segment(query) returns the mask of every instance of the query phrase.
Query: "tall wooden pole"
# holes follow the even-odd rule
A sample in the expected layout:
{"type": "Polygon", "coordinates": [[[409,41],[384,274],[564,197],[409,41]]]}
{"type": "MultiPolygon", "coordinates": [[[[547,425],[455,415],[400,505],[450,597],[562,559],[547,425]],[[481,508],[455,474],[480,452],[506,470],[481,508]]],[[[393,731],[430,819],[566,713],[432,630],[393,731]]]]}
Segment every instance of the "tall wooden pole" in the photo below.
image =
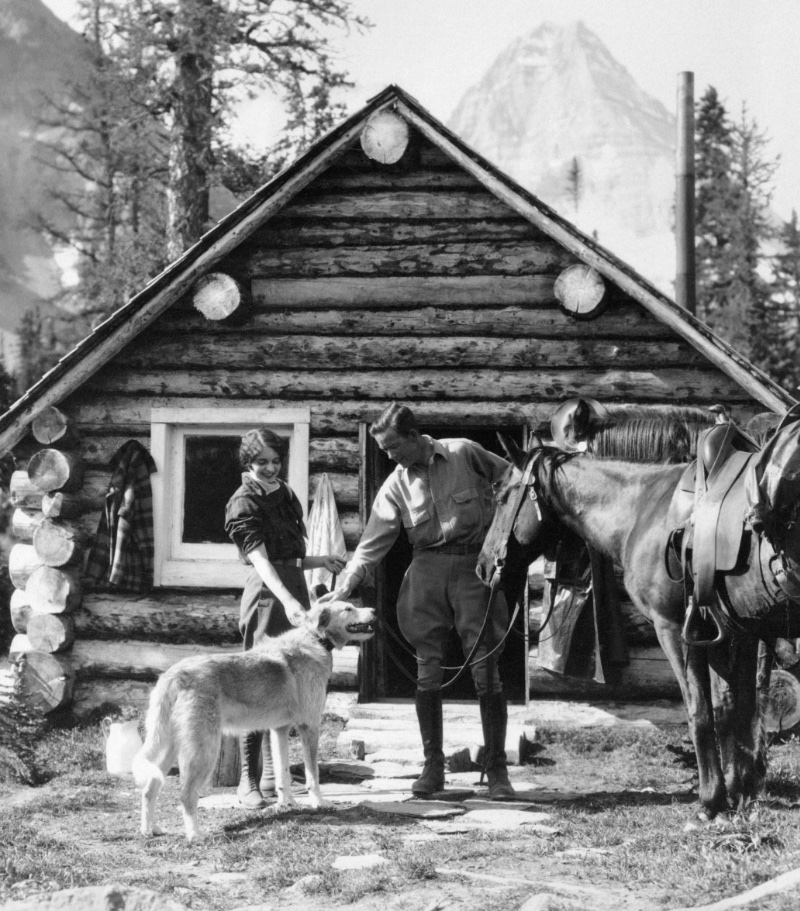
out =
{"type": "Polygon", "coordinates": [[[694,315],[696,308],[695,225],[694,100],[694,78],[692,72],[680,72],[678,78],[677,111],[676,205],[676,302],[694,315]]]}

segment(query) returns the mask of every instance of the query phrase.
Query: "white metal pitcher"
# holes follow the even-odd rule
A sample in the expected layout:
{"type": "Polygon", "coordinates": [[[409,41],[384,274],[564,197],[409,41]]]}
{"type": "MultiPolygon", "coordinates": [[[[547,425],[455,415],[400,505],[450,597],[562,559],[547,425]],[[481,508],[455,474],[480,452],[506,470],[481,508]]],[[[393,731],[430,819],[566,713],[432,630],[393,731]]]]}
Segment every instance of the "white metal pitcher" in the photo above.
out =
{"type": "Polygon", "coordinates": [[[138,720],[133,720],[118,722],[113,722],[109,716],[102,720],[101,725],[106,743],[106,768],[111,775],[118,776],[131,775],[133,758],[143,744],[138,731],[138,720]]]}

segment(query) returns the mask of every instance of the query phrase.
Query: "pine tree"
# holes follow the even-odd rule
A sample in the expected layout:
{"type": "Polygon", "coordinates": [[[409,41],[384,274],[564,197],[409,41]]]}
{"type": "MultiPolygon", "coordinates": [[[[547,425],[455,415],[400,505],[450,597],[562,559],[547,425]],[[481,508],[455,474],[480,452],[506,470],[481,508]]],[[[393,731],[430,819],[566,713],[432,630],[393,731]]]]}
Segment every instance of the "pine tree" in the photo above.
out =
{"type": "Polygon", "coordinates": [[[796,397],[800,380],[800,351],[798,347],[798,334],[800,330],[800,230],[795,210],[789,220],[783,223],[778,233],[779,251],[772,259],[773,274],[769,304],[771,313],[772,334],[766,345],[767,371],[781,386],[796,397]]]}
{"type": "Polygon", "coordinates": [[[769,333],[768,288],[764,273],[766,257],[763,246],[772,236],[769,214],[773,178],[778,162],[767,155],[768,139],[743,108],[740,121],[734,125],[714,89],[709,87],[698,106],[696,129],[696,246],[698,314],[715,332],[757,363],[765,362],[764,346],[769,333]]]}
{"type": "Polygon", "coordinates": [[[572,204],[575,218],[577,219],[580,201],[583,195],[583,170],[577,158],[573,157],[568,169],[566,191],[567,189],[567,195],[572,204]]]}
{"type": "Polygon", "coordinates": [[[697,105],[695,133],[695,203],[696,237],[697,315],[713,328],[721,318],[726,299],[728,281],[726,262],[732,231],[730,206],[734,191],[731,179],[732,163],[734,152],[733,127],[714,87],[709,87],[697,105]]]}

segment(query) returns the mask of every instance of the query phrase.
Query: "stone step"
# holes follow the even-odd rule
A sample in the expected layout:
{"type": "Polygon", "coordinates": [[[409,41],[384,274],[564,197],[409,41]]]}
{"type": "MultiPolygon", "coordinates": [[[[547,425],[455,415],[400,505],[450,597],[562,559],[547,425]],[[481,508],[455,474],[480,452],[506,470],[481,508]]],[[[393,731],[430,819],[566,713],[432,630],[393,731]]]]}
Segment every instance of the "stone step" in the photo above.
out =
{"type": "MultiPolygon", "coordinates": [[[[369,762],[371,755],[391,756],[394,751],[403,755],[403,760],[407,762],[409,757],[416,757],[416,761],[422,762],[423,756],[419,731],[414,718],[413,724],[402,727],[394,726],[390,728],[361,726],[362,719],[352,719],[338,736],[336,745],[337,753],[342,756],[362,756],[369,762]]],[[[480,725],[456,725],[449,728],[445,721],[443,749],[447,758],[467,750],[473,761],[477,761],[478,749],[483,743],[483,733],[480,725]]],[[[506,747],[509,762],[517,765],[525,754],[528,746],[534,742],[536,734],[533,726],[508,725],[506,747]]]]}

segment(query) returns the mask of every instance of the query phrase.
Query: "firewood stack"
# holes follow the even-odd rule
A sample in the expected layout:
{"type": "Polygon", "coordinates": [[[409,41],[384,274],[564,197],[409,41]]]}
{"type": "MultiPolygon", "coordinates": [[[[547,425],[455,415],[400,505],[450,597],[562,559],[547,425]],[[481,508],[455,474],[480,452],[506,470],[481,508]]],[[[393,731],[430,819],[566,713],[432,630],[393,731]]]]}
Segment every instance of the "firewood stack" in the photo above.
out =
{"type": "Polygon", "coordinates": [[[71,703],[76,672],[65,654],[75,639],[74,612],[80,607],[82,598],[81,571],[84,556],[95,530],[97,501],[82,492],[84,468],[80,455],[78,436],[69,418],[51,405],[34,420],[31,430],[36,442],[43,446],[30,459],[26,470],[15,470],[10,481],[11,502],[15,509],[12,519],[12,529],[17,541],[9,556],[9,573],[15,589],[10,602],[10,613],[16,634],[10,647],[10,659],[15,660],[22,658],[22,693],[48,712],[71,703]]]}

